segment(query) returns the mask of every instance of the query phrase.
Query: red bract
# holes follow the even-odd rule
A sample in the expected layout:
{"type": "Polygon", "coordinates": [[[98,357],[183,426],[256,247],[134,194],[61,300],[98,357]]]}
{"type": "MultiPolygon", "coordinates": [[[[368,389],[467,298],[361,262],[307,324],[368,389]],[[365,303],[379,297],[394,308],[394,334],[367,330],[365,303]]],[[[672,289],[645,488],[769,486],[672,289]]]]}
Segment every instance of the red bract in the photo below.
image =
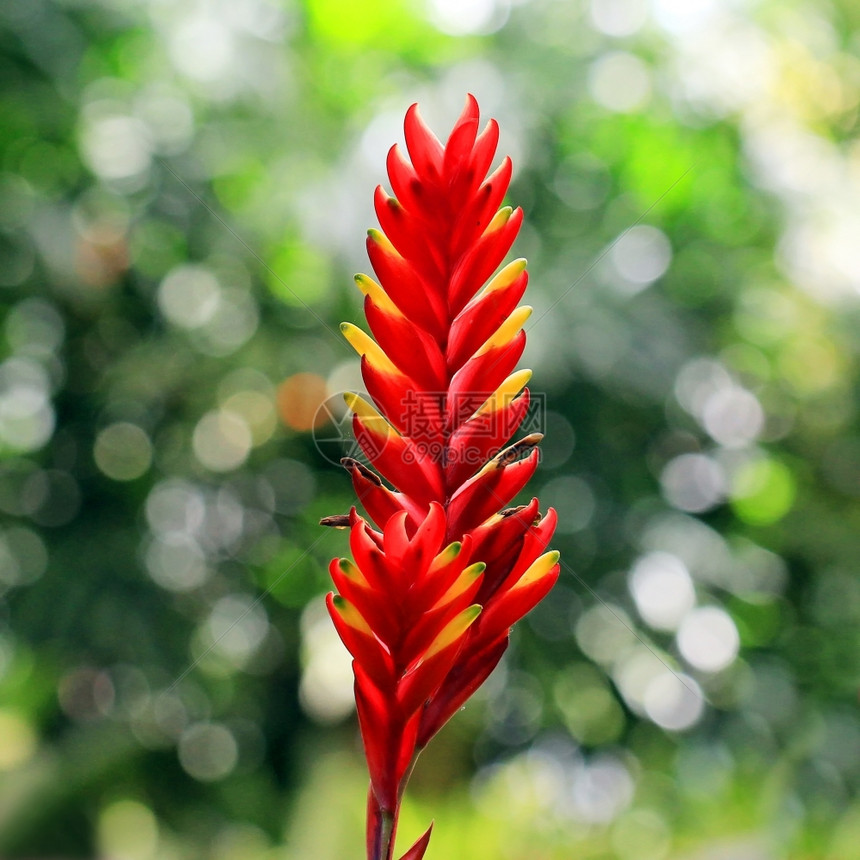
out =
{"type": "MultiPolygon", "coordinates": [[[[511,626],[546,595],[559,574],[558,553],[546,550],[557,520],[552,508],[542,519],[536,502],[503,510],[524,487],[538,466],[537,433],[500,450],[522,423],[529,406],[528,371],[513,371],[526,343],[522,327],[532,309],[517,306],[528,282],[524,259],[511,262],[493,277],[512,245],[522,220],[521,209],[499,208],[512,175],[509,157],[488,177],[499,135],[494,119],[478,134],[478,105],[471,95],[444,147],[423,123],[414,104],[405,117],[405,135],[409,161],[395,144],[386,161],[394,198],[378,187],[374,200],[382,232],[371,229],[366,245],[378,282],[363,274],[356,277],[372,337],[354,325],[342,324],[343,334],[360,355],[363,378],[375,406],[357,395],[348,395],[355,437],[375,471],[346,459],[358,497],[375,527],[353,510],[348,518],[330,518],[329,524],[349,525],[352,559],[334,559],[330,571],[338,593],[328,595],[329,613],[353,659],[357,711],[370,774],[367,840],[368,860],[392,860],[400,799],[417,754],[488,676],[507,648],[511,626]]],[[[422,860],[429,840],[429,829],[400,860],[422,860]]]]}

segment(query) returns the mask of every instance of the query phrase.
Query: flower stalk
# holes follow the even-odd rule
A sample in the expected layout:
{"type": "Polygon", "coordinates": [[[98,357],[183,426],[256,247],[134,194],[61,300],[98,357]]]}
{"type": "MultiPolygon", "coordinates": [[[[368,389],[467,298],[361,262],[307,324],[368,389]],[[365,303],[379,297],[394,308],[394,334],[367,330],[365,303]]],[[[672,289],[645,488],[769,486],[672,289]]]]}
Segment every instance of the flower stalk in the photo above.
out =
{"type": "MultiPolygon", "coordinates": [[[[525,259],[501,266],[522,223],[522,210],[502,206],[513,168],[508,157],[488,176],[498,143],[498,125],[491,119],[480,133],[478,104],[471,95],[444,146],[428,128],[413,104],[404,122],[407,156],[395,144],[386,163],[393,196],[378,186],[373,201],[381,229],[368,231],[367,251],[377,279],[356,275],[370,334],[348,322],[340,329],[361,358],[362,376],[371,400],[347,394],[355,437],[372,469],[349,457],[343,460],[365,512],[326,518],[323,524],[349,528],[351,558],[333,559],[330,571],[336,590],[326,597],[330,617],[353,659],[357,713],[370,775],[367,818],[367,860],[393,860],[400,803],[418,753],[493,671],[508,646],[510,628],[544,597],[559,575],[558,552],[546,551],[557,521],[552,508],[542,517],[537,502],[507,508],[538,466],[540,434],[533,433],[504,448],[529,412],[529,370],[514,370],[525,346],[524,324],[532,309],[518,304],[528,284],[525,259]]],[[[432,826],[399,860],[423,860],[432,826]]]]}

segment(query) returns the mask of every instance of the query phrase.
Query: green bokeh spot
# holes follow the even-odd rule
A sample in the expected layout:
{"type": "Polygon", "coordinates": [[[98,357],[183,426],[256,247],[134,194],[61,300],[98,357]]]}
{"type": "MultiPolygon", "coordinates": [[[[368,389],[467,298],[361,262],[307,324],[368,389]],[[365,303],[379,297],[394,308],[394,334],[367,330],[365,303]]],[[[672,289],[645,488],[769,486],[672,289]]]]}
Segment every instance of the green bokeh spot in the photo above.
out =
{"type": "Polygon", "coordinates": [[[328,294],[332,280],[332,276],[329,264],[323,256],[307,246],[299,244],[289,244],[279,249],[268,259],[267,283],[272,293],[287,304],[301,306],[319,303],[328,294]]]}
{"type": "Polygon", "coordinates": [[[638,197],[642,204],[653,208],[649,214],[683,211],[689,205],[694,189],[694,176],[696,164],[696,153],[689,141],[684,139],[677,128],[666,125],[651,125],[639,123],[639,127],[629,128],[629,149],[624,158],[624,169],[626,184],[638,197]]]}
{"type": "Polygon", "coordinates": [[[237,210],[246,205],[266,182],[267,174],[262,164],[256,160],[248,159],[239,168],[227,174],[213,178],[212,185],[216,195],[221,203],[229,210],[237,210]]]}
{"type": "Polygon", "coordinates": [[[770,525],[782,519],[792,507],[796,496],[796,482],[792,473],[786,465],[774,459],[766,459],[750,463],[740,469],[735,479],[731,506],[738,518],[751,525],[770,525]]]}
{"type": "Polygon", "coordinates": [[[173,222],[151,218],[142,221],[133,229],[130,242],[132,258],[136,269],[143,274],[153,278],[159,278],[172,268],[185,262],[188,254],[186,240],[181,230],[173,222]]]}
{"type": "Polygon", "coordinates": [[[764,647],[773,641],[779,633],[784,622],[782,603],[771,595],[757,594],[748,594],[741,597],[734,597],[730,602],[728,607],[739,633],[742,647],[747,648],[764,647]]]}
{"type": "Polygon", "coordinates": [[[328,583],[325,572],[316,560],[298,547],[288,545],[258,573],[258,583],[281,604],[293,608],[301,608],[310,600],[325,589],[328,583]]]}
{"type": "Polygon", "coordinates": [[[306,0],[309,28],[316,39],[348,53],[370,47],[403,54],[416,54],[432,56],[434,46],[443,41],[443,37],[416,14],[415,4],[399,0],[383,0],[374,4],[356,3],[351,0],[306,0]]]}
{"type": "Polygon", "coordinates": [[[580,743],[590,746],[596,746],[617,741],[626,726],[623,710],[601,676],[592,668],[579,664],[567,669],[558,678],[555,687],[556,705],[567,728],[580,743]]]}

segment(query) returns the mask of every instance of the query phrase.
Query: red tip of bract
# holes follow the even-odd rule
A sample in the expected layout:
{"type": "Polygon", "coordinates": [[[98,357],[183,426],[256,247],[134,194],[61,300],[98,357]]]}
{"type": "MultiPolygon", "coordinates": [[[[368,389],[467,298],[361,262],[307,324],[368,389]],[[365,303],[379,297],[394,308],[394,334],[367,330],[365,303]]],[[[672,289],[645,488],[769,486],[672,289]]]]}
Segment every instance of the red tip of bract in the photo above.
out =
{"type": "Polygon", "coordinates": [[[417,104],[413,104],[408,110],[404,122],[404,129],[407,149],[419,179],[427,181],[439,180],[444,152],[443,146],[435,135],[425,123],[420,115],[417,104]]]}
{"type": "Polygon", "coordinates": [[[469,95],[464,109],[456,123],[446,143],[443,161],[443,173],[446,179],[450,183],[456,180],[460,173],[468,166],[469,158],[475,143],[478,127],[479,109],[476,101],[473,96],[469,95]]]}
{"type": "Polygon", "coordinates": [[[423,860],[426,850],[428,846],[433,826],[432,822],[427,830],[400,859],[403,860],[423,860]]]}

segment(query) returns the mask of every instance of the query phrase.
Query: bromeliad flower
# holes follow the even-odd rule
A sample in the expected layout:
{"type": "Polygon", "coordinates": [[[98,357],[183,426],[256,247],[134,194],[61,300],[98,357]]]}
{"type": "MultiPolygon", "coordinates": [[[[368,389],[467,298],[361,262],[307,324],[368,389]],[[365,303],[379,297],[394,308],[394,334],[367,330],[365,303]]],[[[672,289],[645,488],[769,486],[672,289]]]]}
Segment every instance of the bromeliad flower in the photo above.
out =
{"type": "MultiPolygon", "coordinates": [[[[372,524],[352,510],[348,516],[327,518],[323,524],[349,527],[352,559],[334,559],[330,571],[338,593],[328,595],[328,608],[339,634],[353,657],[357,711],[370,774],[367,831],[367,860],[392,860],[400,801],[417,754],[488,676],[507,649],[511,627],[542,599],[559,576],[558,552],[545,551],[557,521],[552,508],[542,519],[536,499],[515,508],[504,508],[522,490],[538,465],[538,432],[502,448],[523,422],[529,407],[528,370],[513,371],[526,345],[523,325],[532,309],[518,304],[527,285],[526,260],[515,260],[492,277],[511,247],[522,221],[521,209],[500,208],[512,174],[509,157],[488,177],[498,140],[498,124],[492,119],[480,133],[478,103],[470,96],[444,147],[424,124],[414,104],[404,119],[408,160],[395,144],[386,161],[394,197],[378,187],[374,204],[382,231],[370,229],[366,247],[377,279],[357,275],[371,336],[351,323],[341,325],[345,337],[360,355],[363,379],[374,405],[357,395],[348,395],[356,439],[376,472],[350,458],[343,461],[372,524]]],[[[422,860],[430,838],[430,828],[400,859],[422,860]]]]}

